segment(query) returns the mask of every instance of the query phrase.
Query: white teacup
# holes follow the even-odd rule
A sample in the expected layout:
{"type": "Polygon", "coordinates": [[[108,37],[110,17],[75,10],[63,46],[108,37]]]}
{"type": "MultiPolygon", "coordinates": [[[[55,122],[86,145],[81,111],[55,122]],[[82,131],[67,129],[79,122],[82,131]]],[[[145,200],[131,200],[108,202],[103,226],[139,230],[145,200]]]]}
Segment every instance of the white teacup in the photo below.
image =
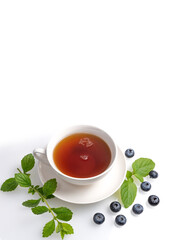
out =
{"type": "Polygon", "coordinates": [[[93,126],[83,125],[77,125],[79,126],[74,126],[64,130],[53,137],[52,138],[48,144],[46,149],[38,148],[33,151],[34,155],[37,159],[45,164],[47,164],[51,167],[58,173],[59,177],[68,182],[79,185],[85,185],[93,183],[101,179],[102,178],[110,171],[117,156],[117,149],[116,145],[111,137],[104,131],[98,128],[93,126]],[[108,145],[111,152],[111,158],[110,163],[107,169],[103,172],[95,176],[86,178],[82,178],[72,177],[65,174],[58,169],[55,164],[53,158],[53,153],[54,149],[59,142],[63,139],[71,135],[78,133],[85,133],[94,135],[100,138],[105,141],[106,144],[108,145]]]}

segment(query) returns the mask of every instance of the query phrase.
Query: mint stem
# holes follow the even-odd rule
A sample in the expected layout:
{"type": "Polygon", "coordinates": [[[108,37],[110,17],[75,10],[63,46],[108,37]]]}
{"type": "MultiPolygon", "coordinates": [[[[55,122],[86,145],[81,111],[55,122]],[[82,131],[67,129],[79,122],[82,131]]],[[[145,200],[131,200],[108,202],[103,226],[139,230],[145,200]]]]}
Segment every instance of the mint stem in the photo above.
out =
{"type": "MultiPolygon", "coordinates": [[[[62,239],[63,239],[65,234],[72,234],[74,233],[73,229],[71,225],[66,223],[66,224],[59,221],[60,216],[56,212],[53,208],[51,208],[48,202],[48,197],[50,198],[55,191],[57,187],[57,182],[55,178],[49,180],[41,187],[32,185],[30,175],[28,172],[33,168],[35,164],[35,160],[33,155],[31,154],[27,154],[21,161],[21,165],[22,169],[18,168],[17,167],[17,172],[13,178],[10,178],[5,181],[0,188],[0,192],[1,191],[7,192],[15,190],[17,186],[29,188],[28,193],[33,193],[31,194],[37,193],[40,199],[34,200],[30,200],[23,202],[23,205],[27,207],[31,207],[32,212],[36,214],[33,210],[35,209],[38,204],[39,204],[40,200],[45,203],[46,207],[44,206],[39,206],[40,208],[45,209],[49,211],[53,217],[53,219],[44,226],[42,234],[43,237],[47,237],[51,235],[55,230],[56,226],[56,232],[61,234],[62,239]],[[55,222],[57,222],[57,227],[56,225],[55,227],[55,222]]],[[[66,219],[66,216],[62,217],[63,222],[64,221],[69,221],[72,217],[72,212],[69,209],[65,208],[63,209],[66,209],[67,217],[66,219]],[[70,211],[71,215],[67,215],[70,211]]]]}
{"type": "Polygon", "coordinates": [[[18,173],[22,173],[22,172],[18,167],[17,170],[20,172],[18,173]]]}
{"type": "MultiPolygon", "coordinates": [[[[59,223],[60,223],[57,219],[51,208],[46,199],[36,188],[35,189],[33,185],[31,185],[31,187],[34,191],[38,193],[38,194],[41,198],[43,202],[45,202],[50,212],[53,216],[54,219],[59,223]]],[[[22,172],[18,167],[17,169],[21,174],[22,172]]]]}
{"type": "Polygon", "coordinates": [[[60,223],[53,212],[45,197],[36,189],[35,190],[34,186],[31,186],[31,187],[34,191],[38,193],[38,194],[41,198],[43,202],[45,202],[48,208],[50,213],[52,214],[54,219],[59,223],[60,223]]]}

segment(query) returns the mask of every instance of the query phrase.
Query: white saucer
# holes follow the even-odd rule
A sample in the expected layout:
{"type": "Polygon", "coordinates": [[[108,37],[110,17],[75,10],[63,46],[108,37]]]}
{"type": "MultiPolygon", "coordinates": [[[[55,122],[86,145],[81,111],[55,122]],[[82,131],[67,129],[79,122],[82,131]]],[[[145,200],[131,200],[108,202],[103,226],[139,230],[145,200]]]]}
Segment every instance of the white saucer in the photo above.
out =
{"type": "Polygon", "coordinates": [[[54,194],[56,197],[67,202],[69,202],[79,204],[87,204],[96,202],[104,199],[110,196],[118,190],[122,183],[125,177],[126,171],[126,163],[125,158],[123,154],[119,148],[118,149],[118,156],[114,163],[114,164],[110,172],[102,179],[95,183],[88,185],[82,186],[74,185],[70,183],[66,182],[60,178],[53,168],[50,167],[40,162],[38,164],[38,170],[40,178],[43,184],[48,180],[55,177],[58,183],[56,191],[54,194]]]}

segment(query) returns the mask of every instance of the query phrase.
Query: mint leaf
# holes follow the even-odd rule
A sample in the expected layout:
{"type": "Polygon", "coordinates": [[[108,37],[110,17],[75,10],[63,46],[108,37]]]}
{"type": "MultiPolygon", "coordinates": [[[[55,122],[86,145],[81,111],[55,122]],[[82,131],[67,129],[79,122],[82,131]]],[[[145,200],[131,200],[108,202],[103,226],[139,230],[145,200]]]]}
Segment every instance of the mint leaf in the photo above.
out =
{"type": "Polygon", "coordinates": [[[45,196],[48,196],[54,193],[56,189],[57,185],[57,183],[56,179],[52,179],[48,180],[44,185],[43,188],[43,192],[45,196]]]}
{"type": "Polygon", "coordinates": [[[62,227],[62,223],[58,222],[58,224],[56,228],[56,233],[59,233],[63,228],[62,227]]]}
{"type": "Polygon", "coordinates": [[[49,194],[46,198],[45,196],[46,199],[51,199],[56,197],[52,194],[50,196],[49,194]]]}
{"type": "Polygon", "coordinates": [[[60,232],[62,240],[63,238],[64,240],[64,235],[66,234],[62,229],[60,232]]]}
{"type": "Polygon", "coordinates": [[[49,236],[54,232],[55,228],[55,224],[54,220],[52,220],[46,224],[43,229],[43,234],[42,232],[43,237],[48,237],[49,236]]]}
{"type": "Polygon", "coordinates": [[[43,190],[43,188],[41,187],[36,189],[42,194],[43,195],[44,195],[43,190]]]}
{"type": "Polygon", "coordinates": [[[64,235],[67,234],[73,234],[74,232],[74,231],[71,225],[66,223],[58,223],[57,227],[56,228],[56,233],[59,233],[60,232],[62,240],[63,238],[64,240],[64,235]]]}
{"type": "Polygon", "coordinates": [[[127,170],[126,177],[128,179],[132,176],[132,172],[128,171],[127,170]]]}
{"type": "Polygon", "coordinates": [[[57,233],[60,232],[62,240],[63,238],[64,240],[64,235],[67,234],[73,234],[74,232],[74,231],[71,225],[66,223],[58,223],[56,230],[57,233]]]}
{"type": "Polygon", "coordinates": [[[142,176],[143,177],[147,176],[151,170],[153,170],[155,166],[155,164],[151,159],[145,158],[140,158],[135,161],[134,162],[132,165],[133,170],[134,174],[137,174],[142,176]]]}
{"type": "Polygon", "coordinates": [[[142,176],[138,174],[134,174],[135,177],[141,182],[145,181],[144,180],[142,176]]]}
{"type": "Polygon", "coordinates": [[[124,180],[123,184],[122,185],[120,190],[121,196],[122,201],[125,208],[128,208],[134,201],[136,196],[137,190],[137,188],[134,182],[128,180],[124,180]]]}
{"type": "Polygon", "coordinates": [[[16,178],[10,178],[8,179],[3,183],[1,187],[1,191],[6,192],[12,191],[15,190],[18,185],[18,184],[15,179],[16,178]]]}
{"type": "Polygon", "coordinates": [[[28,189],[28,193],[31,193],[33,196],[35,194],[35,190],[31,187],[28,189]]]}
{"type": "Polygon", "coordinates": [[[25,173],[29,171],[33,168],[35,164],[35,160],[33,155],[31,154],[29,154],[25,156],[24,157],[21,161],[21,165],[24,172],[25,173]]]}
{"type": "Polygon", "coordinates": [[[130,182],[134,182],[134,180],[131,176],[128,180],[130,182]]]}
{"type": "MultiPolygon", "coordinates": [[[[36,189],[43,195],[44,195],[43,188],[41,187],[37,188],[36,189]]],[[[56,197],[52,194],[51,195],[45,196],[44,197],[44,198],[49,199],[56,197]]]]}
{"type": "Polygon", "coordinates": [[[53,212],[57,214],[57,218],[64,221],[68,221],[71,220],[72,216],[72,214],[73,214],[71,210],[65,207],[60,207],[58,208],[52,208],[53,212]]]}
{"type": "Polygon", "coordinates": [[[74,231],[71,225],[67,223],[62,223],[63,232],[66,234],[73,234],[74,232],[74,231]]]}
{"type": "Polygon", "coordinates": [[[19,173],[15,174],[15,179],[18,184],[22,187],[27,187],[31,186],[31,179],[26,174],[22,173],[19,173]]]}
{"type": "Polygon", "coordinates": [[[36,207],[39,203],[41,199],[41,198],[37,200],[28,200],[22,203],[23,206],[28,207],[36,207]]]}
{"type": "Polygon", "coordinates": [[[48,208],[45,206],[39,206],[35,207],[31,209],[33,213],[37,215],[42,214],[46,212],[48,212],[48,208]]]}

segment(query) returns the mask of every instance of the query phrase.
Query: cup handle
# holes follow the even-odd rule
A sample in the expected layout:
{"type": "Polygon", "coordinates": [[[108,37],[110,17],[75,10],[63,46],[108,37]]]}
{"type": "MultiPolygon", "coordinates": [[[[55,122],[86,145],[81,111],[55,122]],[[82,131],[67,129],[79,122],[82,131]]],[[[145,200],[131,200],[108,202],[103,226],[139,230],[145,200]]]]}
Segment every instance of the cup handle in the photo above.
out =
{"type": "Polygon", "coordinates": [[[33,154],[35,157],[37,159],[44,164],[45,164],[49,166],[50,166],[49,162],[48,162],[46,153],[46,149],[40,148],[36,148],[38,149],[34,149],[33,154]]]}

